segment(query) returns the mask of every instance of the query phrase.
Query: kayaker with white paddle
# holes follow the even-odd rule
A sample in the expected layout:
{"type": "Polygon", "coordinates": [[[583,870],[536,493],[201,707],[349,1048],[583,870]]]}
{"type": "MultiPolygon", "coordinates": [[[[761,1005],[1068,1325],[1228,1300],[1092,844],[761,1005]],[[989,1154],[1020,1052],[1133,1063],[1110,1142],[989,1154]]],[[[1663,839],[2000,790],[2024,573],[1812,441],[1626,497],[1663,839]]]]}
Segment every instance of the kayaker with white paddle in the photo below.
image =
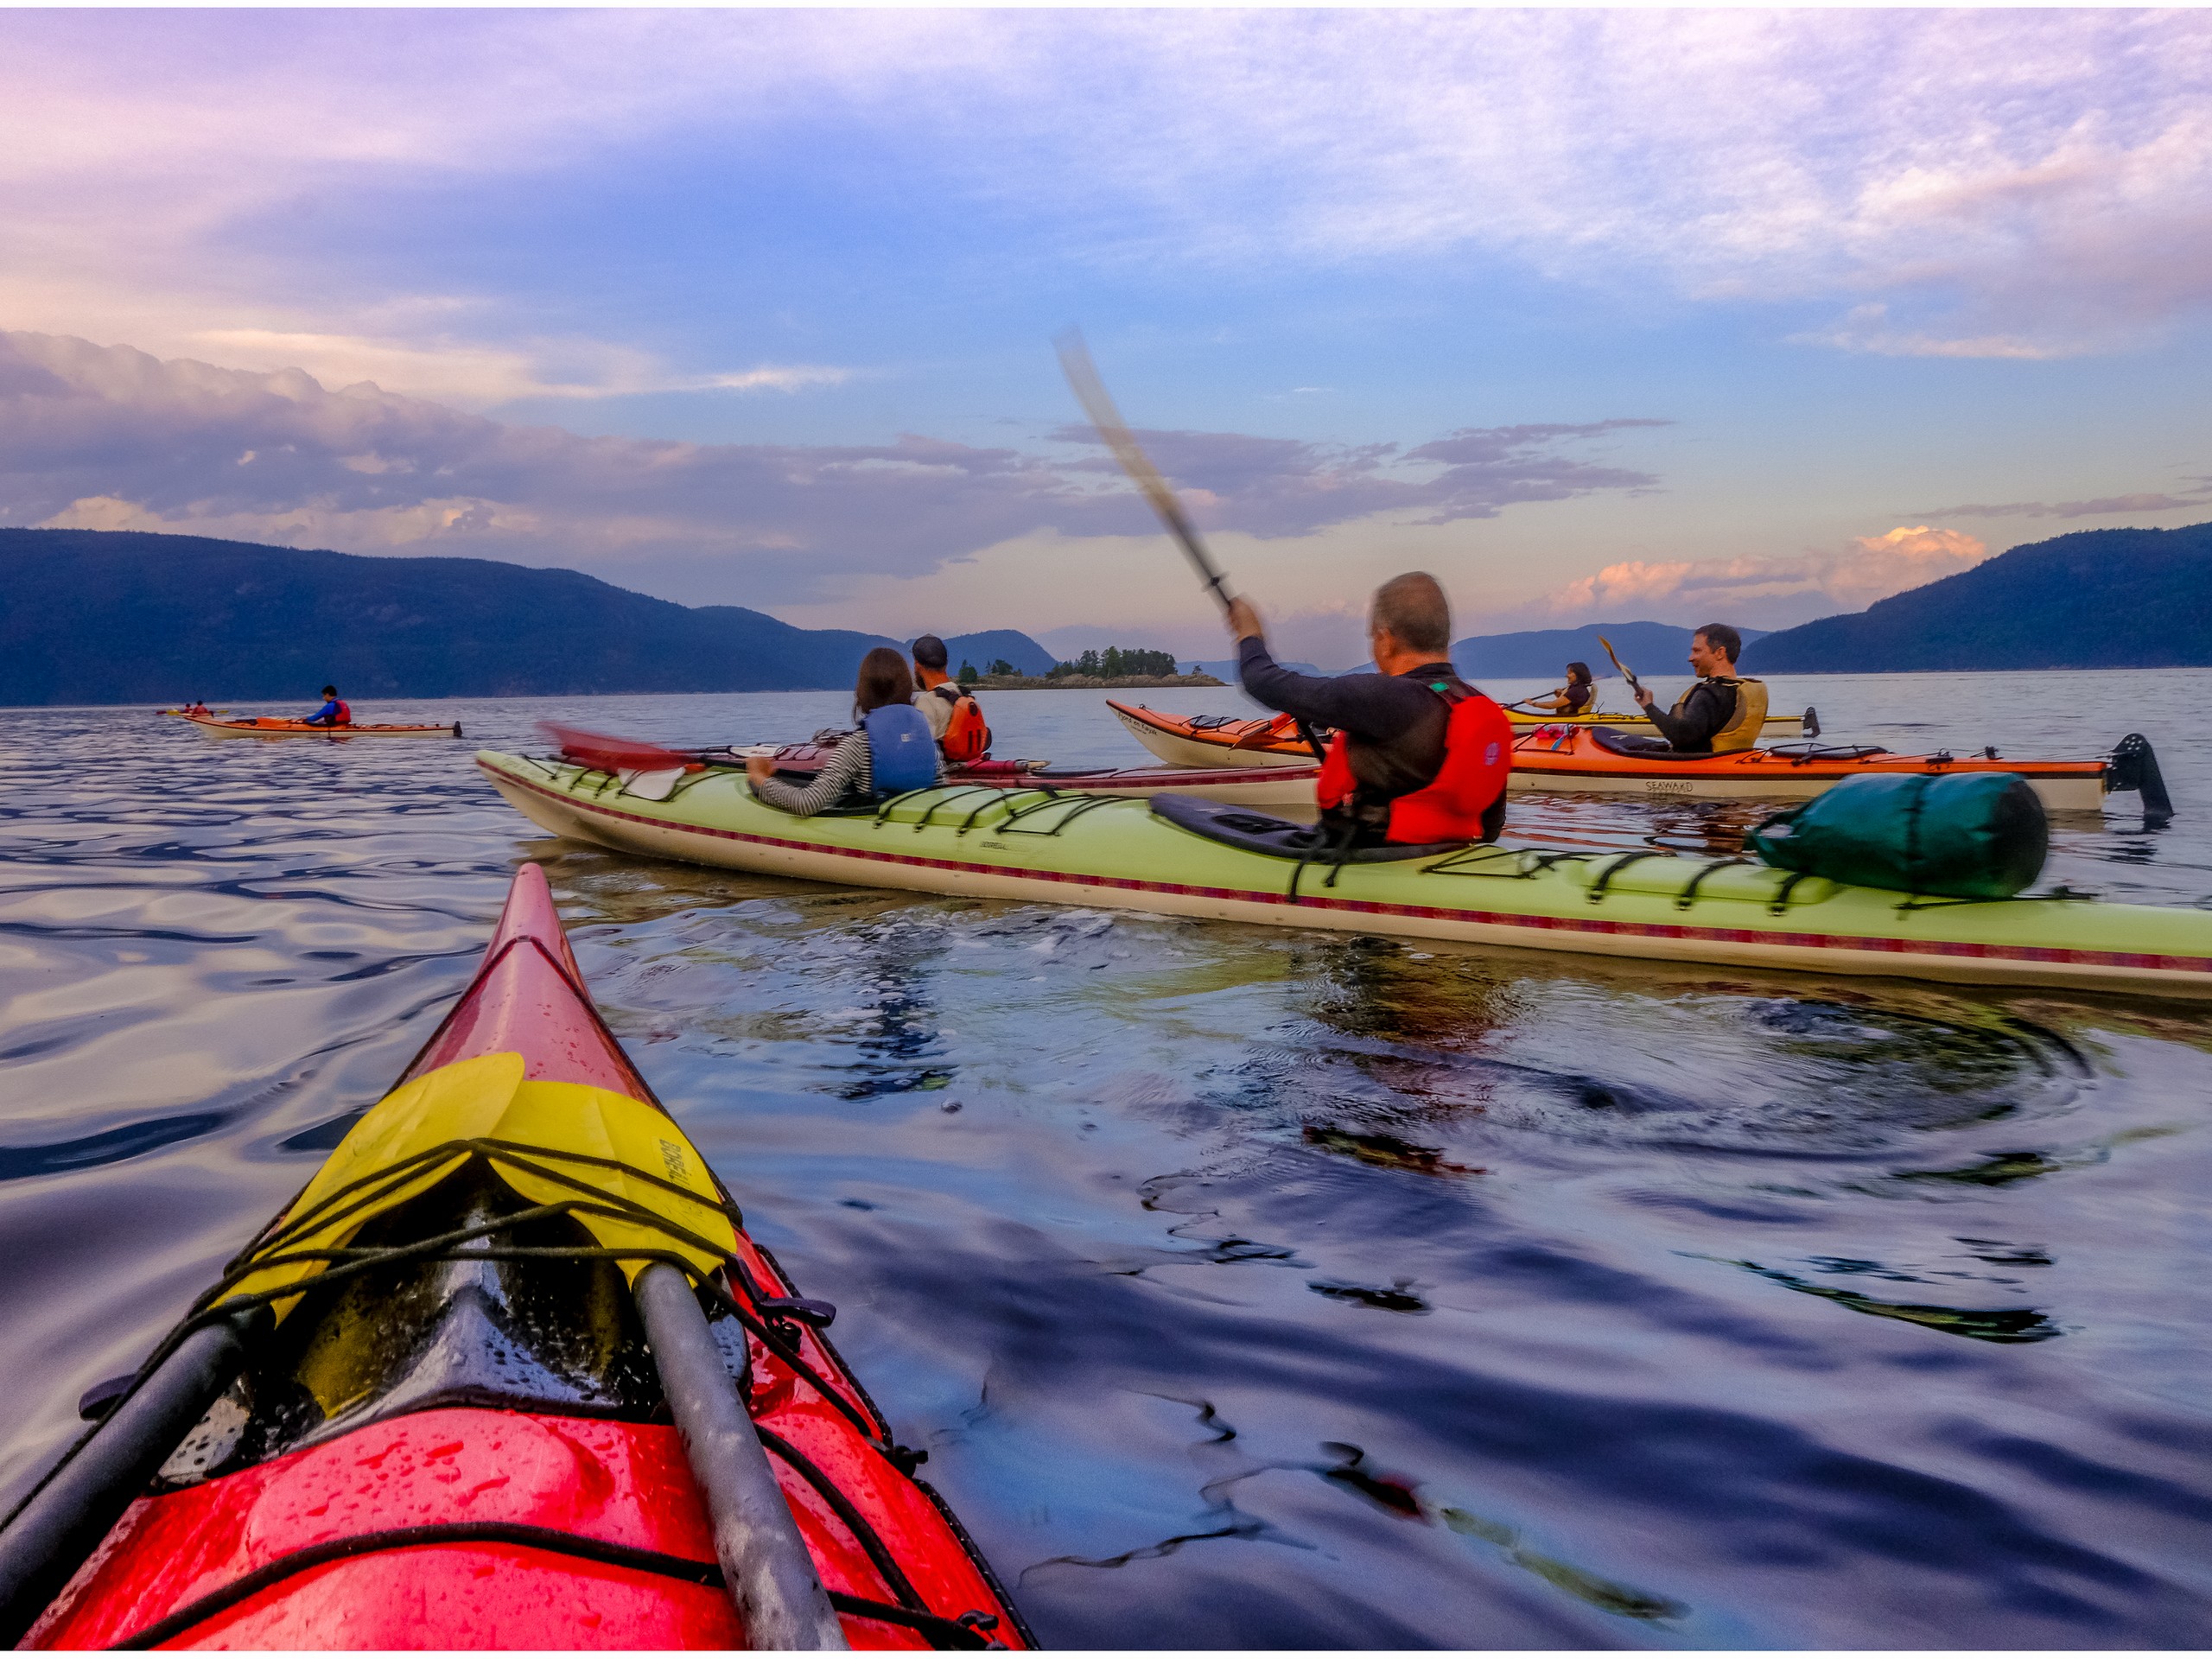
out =
{"type": "Polygon", "coordinates": [[[1729,625],[1711,622],[1694,632],[1688,661],[1699,677],[1668,712],[1660,710],[1651,692],[1624,669],[1637,700],[1665,742],[1650,746],[1684,754],[1723,753],[1752,747],[1763,729],[1767,710],[1767,693],[1763,681],[1739,677],[1735,664],[1741,649],[1740,633],[1729,625]]]}
{"type": "Polygon", "coordinates": [[[1426,572],[1397,575],[1376,591],[1370,609],[1369,640],[1377,673],[1324,677],[1300,674],[1275,664],[1267,647],[1259,615],[1247,599],[1237,597],[1227,608],[1228,628],[1238,645],[1240,682],[1255,701],[1317,727],[1334,728],[1316,790],[1323,823],[1345,837],[1347,844],[1388,842],[1417,844],[1496,840],[1503,826],[1511,751],[1510,725],[1497,703],[1460,678],[1449,660],[1451,613],[1440,585],[1426,572]]]}
{"type": "MultiPolygon", "coordinates": [[[[774,759],[756,754],[747,759],[747,772],[753,794],[764,803],[802,817],[842,806],[868,804],[887,797],[938,784],[944,773],[941,755],[927,720],[913,702],[914,685],[903,655],[881,645],[868,652],[859,664],[853,715],[861,729],[842,738],[809,785],[798,785],[776,778],[774,759]]],[[[835,734],[819,734],[817,743],[835,734]]]]}
{"type": "Polygon", "coordinates": [[[1223,610],[1240,653],[1240,677],[1248,695],[1297,721],[1309,750],[1323,758],[1316,796],[1326,838],[1338,858],[1361,845],[1385,842],[1412,845],[1495,840],[1503,826],[1511,746],[1510,725],[1499,706],[1459,678],[1449,660],[1450,613],[1441,586],[1426,572],[1402,575],[1377,589],[1370,612],[1370,653],[1381,673],[1328,678],[1300,675],[1275,664],[1267,650],[1258,614],[1248,600],[1232,595],[1172,488],[1150,461],[1115,407],[1075,330],[1060,338],[1061,365],[1093,425],[1147,498],[1223,610]],[[1325,748],[1317,728],[1337,728],[1325,748]]]}

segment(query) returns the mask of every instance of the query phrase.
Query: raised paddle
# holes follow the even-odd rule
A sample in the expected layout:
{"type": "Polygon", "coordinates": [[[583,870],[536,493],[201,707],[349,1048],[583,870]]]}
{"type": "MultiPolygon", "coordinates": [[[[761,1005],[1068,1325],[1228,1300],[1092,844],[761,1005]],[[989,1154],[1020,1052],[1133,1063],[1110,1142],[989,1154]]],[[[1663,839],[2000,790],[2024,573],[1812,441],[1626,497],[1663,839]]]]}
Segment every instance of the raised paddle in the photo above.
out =
{"type": "Polygon", "coordinates": [[[1054,341],[1065,374],[1095,429],[1141,490],[1225,613],[1232,601],[1223,574],[1212,562],[1174,493],[1135,439],[1100,378],[1078,329],[1070,327],[1054,341]]]}
{"type": "MultiPolygon", "coordinates": [[[[1070,327],[1054,341],[1065,374],[1095,429],[1144,495],[1224,611],[1227,613],[1232,599],[1224,575],[1213,563],[1175,493],[1135,439],[1100,378],[1078,328],[1070,327]]],[[[1310,723],[1300,718],[1297,729],[1318,761],[1325,753],[1310,723]]]]}
{"type": "Polygon", "coordinates": [[[1603,636],[1599,636],[1599,641],[1616,669],[1622,676],[1633,692],[1641,690],[1640,683],[1633,671],[1622,663],[1609,641],[1603,636]]]}

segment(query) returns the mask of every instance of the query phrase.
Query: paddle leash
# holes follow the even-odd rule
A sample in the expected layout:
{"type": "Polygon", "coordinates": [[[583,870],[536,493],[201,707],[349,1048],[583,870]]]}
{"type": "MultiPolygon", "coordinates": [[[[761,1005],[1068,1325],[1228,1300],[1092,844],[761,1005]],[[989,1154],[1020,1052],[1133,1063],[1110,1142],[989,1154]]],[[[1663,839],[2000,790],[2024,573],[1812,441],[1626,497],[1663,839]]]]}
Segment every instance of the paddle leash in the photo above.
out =
{"type": "MultiPolygon", "coordinates": [[[[1224,613],[1232,601],[1224,575],[1213,562],[1172,487],[1150,461],[1122,416],[1096,371],[1079,329],[1071,327],[1054,340],[1064,372],[1095,429],[1143,494],[1224,613]]],[[[1325,754],[1318,736],[1309,723],[1300,718],[1297,728],[1318,762],[1325,754]]]]}

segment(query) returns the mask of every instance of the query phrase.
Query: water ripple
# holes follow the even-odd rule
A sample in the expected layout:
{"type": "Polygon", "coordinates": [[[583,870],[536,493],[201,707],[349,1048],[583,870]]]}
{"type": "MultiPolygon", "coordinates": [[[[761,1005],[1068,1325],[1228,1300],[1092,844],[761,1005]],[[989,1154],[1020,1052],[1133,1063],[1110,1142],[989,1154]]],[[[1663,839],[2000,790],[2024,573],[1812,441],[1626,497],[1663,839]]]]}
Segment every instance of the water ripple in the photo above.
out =
{"type": "MultiPolygon", "coordinates": [[[[1427,947],[1073,910],[829,890],[596,853],[540,838],[483,785],[463,746],[210,744],[139,713],[61,710],[0,713],[0,1234],[14,1418],[0,1445],[0,1499],[17,1491],[71,1435],[81,1389],[129,1368],[398,1072],[467,977],[518,859],[544,861],[608,1018],[805,1289],[841,1304],[840,1342],[1052,1645],[1105,1647],[2196,1647],[2212,1635],[2212,1447],[2203,1385],[2212,1039],[2194,1011],[2115,998],[1978,993],[1427,947]]],[[[2134,726],[2142,676],[2069,681],[2059,716],[2020,676],[1810,688],[1832,730],[2026,750],[2031,715],[2083,750],[2134,726]]],[[[2212,832],[2188,814],[2154,835],[2122,817],[2057,823],[2053,875],[2073,885],[2188,903],[2212,892],[2212,832]]],[[[1757,809],[1558,798],[1516,804],[1519,828],[1559,844],[1733,852],[1757,809]]],[[[839,697],[602,699],[582,722],[673,741],[756,741],[830,724],[839,697]]],[[[1089,693],[1038,693],[993,705],[1008,747],[1077,763],[1130,758],[1089,693]]],[[[2212,737],[2158,740],[2177,795],[2212,799],[2212,737]]],[[[545,703],[460,709],[491,744],[529,743],[545,703]]],[[[2212,683],[2169,676],[2192,704],[2212,683]]]]}

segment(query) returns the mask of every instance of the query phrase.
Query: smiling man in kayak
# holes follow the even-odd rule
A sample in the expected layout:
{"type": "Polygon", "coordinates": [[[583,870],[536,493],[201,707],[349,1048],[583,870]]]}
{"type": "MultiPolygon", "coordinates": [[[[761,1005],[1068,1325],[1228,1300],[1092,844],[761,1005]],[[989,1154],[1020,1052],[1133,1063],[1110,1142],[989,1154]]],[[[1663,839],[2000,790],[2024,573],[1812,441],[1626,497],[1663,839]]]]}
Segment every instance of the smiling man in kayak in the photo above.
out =
{"type": "Polygon", "coordinates": [[[1244,598],[1232,601],[1228,620],[1237,645],[1243,690],[1263,705],[1337,732],[1327,748],[1317,791],[1323,823],[1355,842],[1421,844],[1495,839],[1503,826],[1511,747],[1510,726],[1499,706],[1459,677],[1449,659],[1450,614],[1446,597],[1433,575],[1417,572],[1397,576],[1376,590],[1370,613],[1370,651],[1379,672],[1325,677],[1300,674],[1276,664],[1267,648],[1258,613],[1244,598]]]}
{"type": "Polygon", "coordinates": [[[1768,700],[1764,682],[1739,677],[1735,664],[1741,648],[1740,633],[1729,625],[1713,623],[1700,627],[1694,636],[1688,661],[1699,677],[1669,711],[1660,711],[1650,691],[1639,683],[1634,696],[1665,742],[1656,747],[1686,754],[1728,753],[1752,747],[1764,726],[1768,700]]]}

